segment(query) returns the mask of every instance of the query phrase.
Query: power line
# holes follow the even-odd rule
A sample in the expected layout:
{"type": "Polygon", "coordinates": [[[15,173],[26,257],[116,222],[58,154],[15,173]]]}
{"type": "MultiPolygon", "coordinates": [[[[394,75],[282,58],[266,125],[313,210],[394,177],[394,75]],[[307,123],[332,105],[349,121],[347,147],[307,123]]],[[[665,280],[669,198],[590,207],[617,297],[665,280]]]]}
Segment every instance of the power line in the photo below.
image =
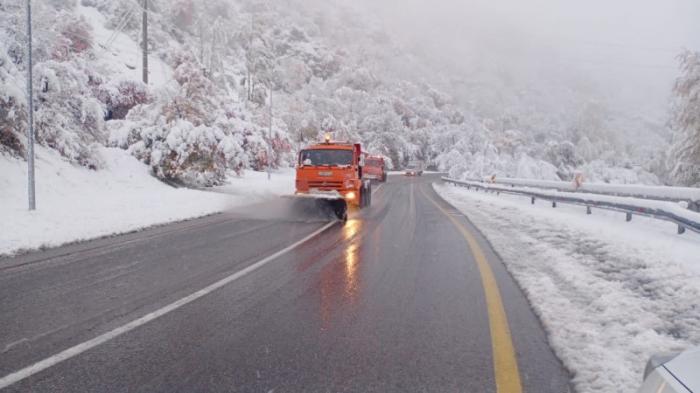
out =
{"type": "Polygon", "coordinates": [[[130,18],[134,11],[133,5],[126,10],[116,26],[112,33],[104,44],[108,48],[109,48],[126,26],[128,22],[129,16],[130,18]]]}

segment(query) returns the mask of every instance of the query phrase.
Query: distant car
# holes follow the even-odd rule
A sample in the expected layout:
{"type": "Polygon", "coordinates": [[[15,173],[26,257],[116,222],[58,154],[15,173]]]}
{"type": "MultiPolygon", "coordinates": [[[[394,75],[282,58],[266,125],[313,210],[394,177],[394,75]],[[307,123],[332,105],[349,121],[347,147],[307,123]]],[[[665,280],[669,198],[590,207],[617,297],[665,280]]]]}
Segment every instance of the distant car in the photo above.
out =
{"type": "Polygon", "coordinates": [[[405,172],[404,172],[406,176],[422,176],[423,172],[423,167],[421,163],[417,162],[410,162],[405,169],[405,172]]]}
{"type": "Polygon", "coordinates": [[[654,356],[649,360],[645,369],[643,384],[637,393],[700,393],[700,346],[678,354],[670,355],[658,355],[654,356]]]}

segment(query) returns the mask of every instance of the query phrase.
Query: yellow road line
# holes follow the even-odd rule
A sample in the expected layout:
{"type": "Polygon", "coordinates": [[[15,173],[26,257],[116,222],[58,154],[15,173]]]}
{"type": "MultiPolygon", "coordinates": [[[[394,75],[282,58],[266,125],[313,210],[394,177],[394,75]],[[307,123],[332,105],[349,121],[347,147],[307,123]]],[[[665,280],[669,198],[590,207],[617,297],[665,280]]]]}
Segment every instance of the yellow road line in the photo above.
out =
{"type": "Polygon", "coordinates": [[[485,255],[474,235],[467,230],[454,216],[450,214],[421,188],[421,192],[455,225],[467,242],[477,264],[484,290],[488,312],[492,346],[494,370],[497,393],[521,393],[522,389],[516,354],[512,340],[508,321],[496,279],[485,255]]]}

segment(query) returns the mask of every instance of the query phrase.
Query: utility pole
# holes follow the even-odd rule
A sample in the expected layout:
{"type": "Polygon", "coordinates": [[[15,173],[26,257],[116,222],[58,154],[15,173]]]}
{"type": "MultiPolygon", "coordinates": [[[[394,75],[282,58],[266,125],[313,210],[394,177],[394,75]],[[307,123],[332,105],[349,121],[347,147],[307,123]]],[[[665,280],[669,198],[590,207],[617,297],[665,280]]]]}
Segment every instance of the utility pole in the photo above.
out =
{"type": "Polygon", "coordinates": [[[251,69],[253,65],[252,57],[253,53],[253,49],[252,44],[253,46],[254,22],[254,16],[251,12],[250,29],[249,41],[248,52],[248,59],[249,57],[248,66],[248,81],[247,86],[248,90],[247,91],[248,101],[251,101],[253,92],[252,83],[252,74],[251,69]]]}
{"type": "Polygon", "coordinates": [[[268,177],[268,180],[271,180],[271,161],[273,153],[272,144],[273,135],[272,131],[273,125],[273,93],[272,86],[270,86],[270,91],[269,114],[269,143],[270,145],[269,150],[268,169],[267,173],[268,177]]]}
{"type": "Polygon", "coordinates": [[[28,194],[29,211],[36,210],[35,189],[35,180],[34,149],[35,137],[33,123],[33,85],[32,81],[33,77],[32,40],[32,23],[31,0],[26,0],[27,24],[27,57],[28,61],[27,68],[27,91],[28,113],[28,194]]]}
{"type": "Polygon", "coordinates": [[[144,84],[148,84],[148,0],[143,0],[142,21],[142,43],[143,47],[142,74],[142,79],[144,84]]]}
{"type": "Polygon", "coordinates": [[[203,16],[200,15],[198,25],[199,23],[199,29],[200,49],[200,62],[203,66],[204,64],[204,33],[203,20],[203,16]]]}

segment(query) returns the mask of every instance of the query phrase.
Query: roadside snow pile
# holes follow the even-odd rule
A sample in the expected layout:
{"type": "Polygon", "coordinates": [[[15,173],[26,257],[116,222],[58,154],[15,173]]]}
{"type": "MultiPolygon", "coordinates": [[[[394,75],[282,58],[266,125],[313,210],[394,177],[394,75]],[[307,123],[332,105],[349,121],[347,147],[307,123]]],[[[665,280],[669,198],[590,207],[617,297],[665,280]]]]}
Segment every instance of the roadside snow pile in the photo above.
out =
{"type": "Polygon", "coordinates": [[[678,351],[700,343],[700,235],[690,233],[680,236],[675,234],[675,225],[639,216],[630,224],[619,213],[594,210],[594,215],[589,216],[577,206],[561,206],[555,210],[542,204],[532,206],[529,199],[517,196],[485,194],[444,185],[435,185],[436,191],[466,215],[485,234],[525,293],[548,333],[550,343],[564,364],[572,372],[574,385],[579,393],[608,392],[635,392],[640,384],[645,362],[654,353],[678,351]]]}
{"type": "MultiPolygon", "coordinates": [[[[270,186],[257,180],[243,184],[244,180],[234,179],[226,193],[220,193],[174,188],[159,181],[149,173],[149,168],[123,150],[104,148],[97,150],[105,168],[95,172],[70,163],[53,150],[38,148],[37,153],[37,211],[27,212],[26,181],[26,162],[0,155],[0,251],[0,255],[73,242],[137,230],[150,226],[178,221],[211,214],[258,201],[262,196],[280,193],[284,185],[270,186]],[[231,195],[238,185],[246,191],[231,195]]],[[[273,183],[294,183],[286,176],[273,175],[273,183]]]]}

